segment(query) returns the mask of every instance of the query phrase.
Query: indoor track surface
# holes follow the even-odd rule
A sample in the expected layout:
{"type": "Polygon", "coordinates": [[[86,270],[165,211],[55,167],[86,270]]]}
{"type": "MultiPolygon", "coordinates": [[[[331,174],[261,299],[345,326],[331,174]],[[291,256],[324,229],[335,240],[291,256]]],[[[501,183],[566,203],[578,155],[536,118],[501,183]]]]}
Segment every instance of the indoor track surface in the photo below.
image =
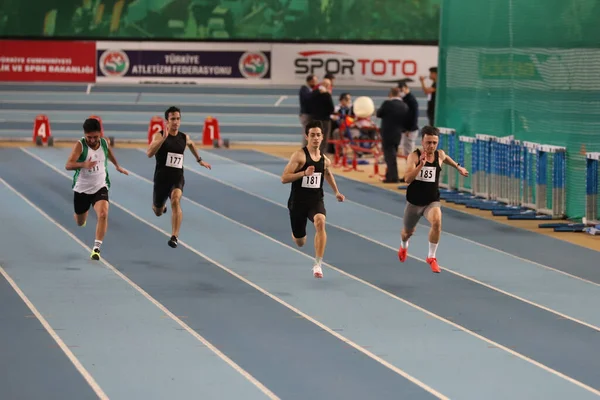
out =
{"type": "Polygon", "coordinates": [[[545,236],[444,208],[443,233],[437,254],[443,273],[433,274],[426,262],[428,225],[424,220],[410,242],[408,260],[401,264],[396,256],[405,202],[403,195],[336,176],[346,202],[338,203],[329,189],[326,195],[328,245],[324,256],[323,279],[312,278],[314,228],[309,224],[307,246],[297,249],[292,241],[286,205],[290,187],[279,182],[286,160],[251,150],[200,150],[213,169],[203,169],[187,152],[183,209],[184,217],[178,249],[169,248],[170,213],[156,218],[151,209],[153,162],[142,149],[114,148],[118,160],[131,174],[122,175],[109,165],[112,184],[108,232],[102,247],[102,262],[88,260],[97,218],[91,212],[86,227],[77,227],[73,218],[72,172],[63,169],[71,148],[0,148],[0,399],[7,399],[275,399],[534,399],[599,399],[600,391],[600,253],[545,236]]]}

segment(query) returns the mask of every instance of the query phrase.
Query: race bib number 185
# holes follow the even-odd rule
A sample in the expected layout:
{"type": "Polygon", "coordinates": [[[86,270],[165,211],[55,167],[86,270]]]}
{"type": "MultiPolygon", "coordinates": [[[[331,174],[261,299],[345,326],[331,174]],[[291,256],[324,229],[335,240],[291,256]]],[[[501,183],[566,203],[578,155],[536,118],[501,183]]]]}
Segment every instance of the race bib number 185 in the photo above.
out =
{"type": "Polygon", "coordinates": [[[421,181],[426,182],[435,182],[436,180],[436,167],[426,166],[424,166],[419,173],[415,179],[421,181]]]}
{"type": "Polygon", "coordinates": [[[321,181],[321,177],[322,173],[318,172],[314,172],[311,176],[304,176],[302,180],[302,187],[307,188],[311,188],[316,189],[320,188],[321,181]]]}
{"type": "Polygon", "coordinates": [[[175,153],[168,152],[167,155],[166,164],[164,164],[168,167],[177,168],[182,168],[183,166],[183,154],[175,153]]]}

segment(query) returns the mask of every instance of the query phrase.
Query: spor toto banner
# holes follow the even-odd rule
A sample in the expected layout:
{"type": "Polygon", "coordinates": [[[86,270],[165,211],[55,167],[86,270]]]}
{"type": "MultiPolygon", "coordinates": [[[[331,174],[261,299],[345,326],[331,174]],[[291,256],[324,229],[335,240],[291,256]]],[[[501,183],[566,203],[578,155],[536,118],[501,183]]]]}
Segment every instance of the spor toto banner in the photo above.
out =
{"type": "Polygon", "coordinates": [[[343,45],[297,44],[281,45],[273,45],[273,81],[279,84],[303,84],[307,75],[315,74],[321,79],[327,73],[333,73],[336,77],[336,85],[355,86],[368,86],[376,84],[389,85],[401,79],[411,78],[416,83],[420,75],[428,76],[430,67],[438,65],[438,46],[380,45],[343,45]]]}
{"type": "Polygon", "coordinates": [[[175,82],[186,83],[217,82],[221,83],[246,81],[253,82],[271,80],[271,53],[267,50],[255,50],[227,44],[222,44],[218,46],[202,44],[189,44],[185,43],[174,46],[162,43],[129,45],[117,42],[109,46],[98,46],[97,56],[98,62],[98,82],[108,81],[112,82],[167,83],[175,82]]]}
{"type": "Polygon", "coordinates": [[[96,49],[95,42],[51,41],[7,40],[0,40],[0,81],[11,82],[70,82],[93,83],[96,78],[96,49]]]}

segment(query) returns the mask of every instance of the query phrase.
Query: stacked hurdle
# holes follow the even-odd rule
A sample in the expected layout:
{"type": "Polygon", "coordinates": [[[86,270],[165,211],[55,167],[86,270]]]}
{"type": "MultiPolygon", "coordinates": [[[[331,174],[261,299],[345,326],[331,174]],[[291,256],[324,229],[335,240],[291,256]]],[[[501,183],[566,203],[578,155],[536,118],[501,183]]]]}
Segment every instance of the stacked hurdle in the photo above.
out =
{"type": "Polygon", "coordinates": [[[491,211],[496,216],[505,216],[510,219],[561,219],[565,217],[566,211],[566,148],[562,147],[519,141],[510,136],[506,137],[498,137],[490,135],[478,134],[474,137],[458,136],[458,153],[448,150],[448,154],[471,172],[469,178],[458,176],[457,185],[449,185],[449,190],[441,196],[448,202],[464,205],[468,207],[491,211]]]}
{"type": "Polygon", "coordinates": [[[584,226],[581,230],[593,235],[600,235],[600,205],[598,202],[598,193],[600,189],[599,175],[600,173],[600,152],[586,153],[586,216],[583,222],[584,226]]]}

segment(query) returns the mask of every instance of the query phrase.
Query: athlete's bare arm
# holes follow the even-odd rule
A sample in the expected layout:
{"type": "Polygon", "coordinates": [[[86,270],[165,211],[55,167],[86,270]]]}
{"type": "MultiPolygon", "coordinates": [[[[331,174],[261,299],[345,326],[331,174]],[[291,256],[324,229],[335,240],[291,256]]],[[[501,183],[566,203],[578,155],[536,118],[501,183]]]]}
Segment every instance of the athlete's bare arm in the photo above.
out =
{"type": "Polygon", "coordinates": [[[110,146],[108,146],[108,156],[109,160],[113,163],[117,171],[126,175],[129,175],[127,170],[126,170],[119,165],[110,146]]]}
{"type": "Polygon", "coordinates": [[[292,155],[281,176],[281,181],[283,184],[290,183],[299,179],[306,175],[311,175],[314,171],[314,166],[310,166],[304,171],[296,172],[303,166],[306,161],[305,153],[301,150],[296,150],[292,155]]]}
{"type": "Polygon", "coordinates": [[[192,154],[200,165],[206,168],[211,169],[211,165],[208,163],[202,160],[202,159],[198,153],[194,143],[190,136],[186,134],[186,144],[192,154]]]}
{"type": "Polygon", "coordinates": [[[420,160],[416,153],[417,152],[412,152],[407,158],[405,171],[404,176],[405,182],[409,184],[414,181],[416,177],[420,172],[424,165],[426,156],[424,152],[421,155],[420,160]]]}
{"type": "Polygon", "coordinates": [[[439,152],[439,156],[442,162],[453,167],[457,169],[461,175],[466,176],[468,176],[468,172],[465,168],[461,166],[449,156],[442,150],[438,150],[439,152]]]}
{"type": "Polygon", "coordinates": [[[162,134],[158,132],[154,134],[151,142],[147,150],[147,155],[149,158],[153,157],[162,145],[166,140],[169,134],[167,130],[165,129],[162,134]]]}
{"type": "Polygon", "coordinates": [[[74,145],[72,150],[66,163],[65,168],[67,170],[76,170],[81,168],[85,168],[89,169],[96,165],[97,161],[91,161],[77,162],[78,159],[83,149],[80,141],[77,141],[74,145]]]}
{"type": "Polygon", "coordinates": [[[333,174],[331,170],[331,162],[325,155],[325,163],[324,176],[326,180],[331,187],[334,191],[335,195],[339,202],[344,201],[345,197],[344,195],[340,193],[338,188],[333,174]]]}

